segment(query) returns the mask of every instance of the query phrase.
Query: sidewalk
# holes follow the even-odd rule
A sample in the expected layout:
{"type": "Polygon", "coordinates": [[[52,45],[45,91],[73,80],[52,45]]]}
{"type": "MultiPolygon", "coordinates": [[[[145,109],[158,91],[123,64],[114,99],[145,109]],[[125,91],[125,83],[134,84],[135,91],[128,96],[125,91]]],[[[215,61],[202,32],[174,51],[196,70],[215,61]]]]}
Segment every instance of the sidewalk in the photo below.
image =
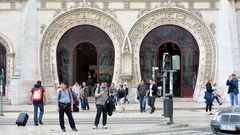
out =
{"type": "MultiPolygon", "coordinates": [[[[202,109],[204,110],[206,105],[205,103],[201,103],[193,101],[191,98],[174,98],[173,100],[173,104],[174,110],[186,110],[202,109]]],[[[31,105],[3,105],[4,113],[16,112],[20,112],[25,111],[33,112],[33,106],[31,105]]],[[[137,103],[129,103],[131,104],[126,104],[126,110],[129,111],[138,111],[139,109],[139,104],[137,103]]],[[[163,106],[163,98],[157,98],[155,102],[155,106],[157,110],[162,110],[163,106]]],[[[56,105],[54,104],[47,105],[45,107],[45,113],[52,112],[56,112],[56,105]]],[[[217,105],[219,104],[215,102],[213,107],[214,109],[218,109],[224,107],[229,107],[230,103],[223,103],[223,105],[221,106],[217,105]]],[[[95,104],[93,103],[89,103],[90,107],[90,112],[95,112],[96,110],[95,104]]]]}
{"type": "MultiPolygon", "coordinates": [[[[44,125],[38,126],[39,127],[33,126],[33,105],[12,105],[4,106],[4,117],[0,117],[0,127],[1,135],[17,134],[22,135],[22,134],[27,135],[54,135],[61,134],[66,135],[70,134],[77,135],[87,135],[91,134],[104,135],[120,135],[124,134],[133,135],[140,135],[144,134],[157,135],[161,134],[162,135],[211,135],[212,133],[209,125],[211,120],[212,116],[205,116],[205,103],[198,103],[191,100],[193,99],[179,98],[174,98],[174,113],[173,118],[174,124],[170,125],[165,124],[170,120],[162,116],[162,98],[158,98],[155,105],[157,109],[153,114],[149,114],[150,110],[150,106],[147,106],[147,113],[139,113],[139,104],[126,104],[126,112],[121,113],[119,112],[120,108],[117,105],[117,111],[110,117],[108,116],[108,130],[101,129],[93,130],[92,128],[94,120],[96,113],[96,108],[94,103],[90,103],[90,111],[86,111],[74,112],[73,115],[79,132],[73,132],[70,128],[67,119],[65,115],[65,125],[67,129],[67,133],[62,133],[59,126],[58,117],[58,113],[56,110],[56,105],[46,105],[45,107],[44,120],[43,118],[44,125]],[[21,111],[27,110],[29,107],[29,119],[26,127],[16,127],[15,122],[17,117],[21,111]]],[[[213,112],[220,108],[229,106],[229,103],[225,103],[221,106],[214,102],[213,112]]]]}

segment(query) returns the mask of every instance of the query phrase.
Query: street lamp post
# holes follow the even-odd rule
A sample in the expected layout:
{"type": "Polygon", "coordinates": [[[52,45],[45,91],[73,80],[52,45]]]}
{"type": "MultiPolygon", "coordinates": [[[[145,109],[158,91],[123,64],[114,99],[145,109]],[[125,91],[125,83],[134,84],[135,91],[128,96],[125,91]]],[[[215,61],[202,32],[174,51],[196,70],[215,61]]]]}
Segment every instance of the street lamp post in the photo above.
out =
{"type": "Polygon", "coordinates": [[[4,116],[3,111],[3,85],[4,75],[4,71],[5,70],[1,69],[2,73],[1,71],[0,78],[0,116],[4,116]]]}

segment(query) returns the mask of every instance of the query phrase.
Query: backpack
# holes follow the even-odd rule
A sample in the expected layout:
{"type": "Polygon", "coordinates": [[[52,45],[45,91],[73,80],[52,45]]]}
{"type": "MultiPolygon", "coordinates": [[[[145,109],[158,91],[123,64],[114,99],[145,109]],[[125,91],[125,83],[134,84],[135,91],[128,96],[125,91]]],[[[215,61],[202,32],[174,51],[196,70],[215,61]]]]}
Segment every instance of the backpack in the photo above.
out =
{"type": "Polygon", "coordinates": [[[32,97],[33,101],[38,101],[42,100],[43,92],[42,88],[40,87],[41,88],[36,87],[32,90],[33,98],[32,97]]]}

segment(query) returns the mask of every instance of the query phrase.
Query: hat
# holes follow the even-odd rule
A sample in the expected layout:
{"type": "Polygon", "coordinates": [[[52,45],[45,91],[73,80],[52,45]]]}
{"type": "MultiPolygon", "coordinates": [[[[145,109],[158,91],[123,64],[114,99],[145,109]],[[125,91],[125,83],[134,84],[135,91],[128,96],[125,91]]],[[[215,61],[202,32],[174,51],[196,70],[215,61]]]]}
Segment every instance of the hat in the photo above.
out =
{"type": "Polygon", "coordinates": [[[38,79],[37,84],[41,86],[41,81],[39,80],[38,79]]]}

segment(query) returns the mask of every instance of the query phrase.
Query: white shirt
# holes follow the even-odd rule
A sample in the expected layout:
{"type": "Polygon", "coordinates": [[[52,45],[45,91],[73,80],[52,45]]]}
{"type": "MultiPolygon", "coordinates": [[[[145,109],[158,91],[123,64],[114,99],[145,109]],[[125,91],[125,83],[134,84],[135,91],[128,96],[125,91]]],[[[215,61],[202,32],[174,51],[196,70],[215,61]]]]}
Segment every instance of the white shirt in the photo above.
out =
{"type": "Polygon", "coordinates": [[[153,84],[150,85],[150,90],[148,91],[150,91],[149,95],[151,98],[152,94],[153,89],[152,91],[153,84]]]}

